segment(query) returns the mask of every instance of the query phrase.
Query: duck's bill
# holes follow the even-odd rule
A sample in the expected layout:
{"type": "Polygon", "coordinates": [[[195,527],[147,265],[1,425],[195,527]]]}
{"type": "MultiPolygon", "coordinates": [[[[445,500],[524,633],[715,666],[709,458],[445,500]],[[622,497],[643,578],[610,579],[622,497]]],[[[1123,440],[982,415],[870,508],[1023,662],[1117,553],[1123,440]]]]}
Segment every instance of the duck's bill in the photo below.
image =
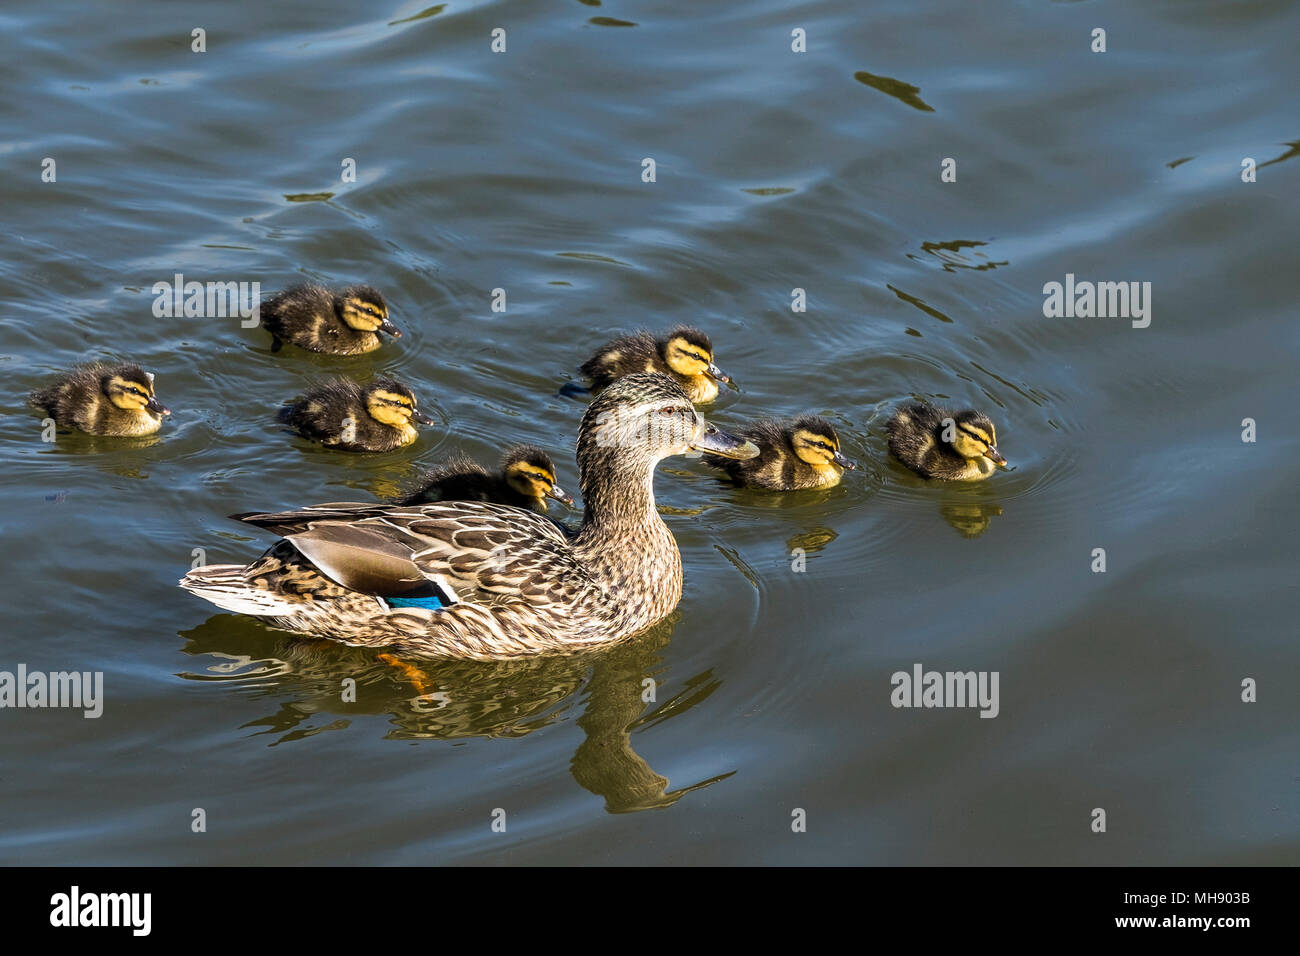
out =
{"type": "Polygon", "coordinates": [[[832,459],[835,464],[842,468],[849,470],[855,470],[858,464],[841,453],[837,450],[832,459]]]}
{"type": "Polygon", "coordinates": [[[731,377],[724,372],[715,364],[711,362],[707,368],[707,373],[710,377],[723,384],[729,384],[731,381],[731,377]]]}
{"type": "Polygon", "coordinates": [[[170,409],[160,403],[156,398],[151,396],[144,407],[148,410],[156,414],[167,416],[171,414],[170,409]]]}
{"type": "Polygon", "coordinates": [[[752,442],[725,432],[712,425],[706,424],[698,439],[691,443],[691,449],[698,452],[713,454],[728,458],[741,460],[752,459],[760,453],[758,447],[752,442]]]}
{"type": "Polygon", "coordinates": [[[417,410],[413,410],[412,414],[412,418],[418,423],[426,425],[431,425],[435,424],[435,420],[431,417],[417,410]]]}
{"type": "Polygon", "coordinates": [[[1007,460],[998,451],[995,447],[991,446],[983,455],[999,467],[1007,467],[1007,460]]]}
{"type": "Polygon", "coordinates": [[[401,337],[402,334],[399,328],[389,320],[385,318],[379,327],[381,331],[395,338],[401,337]]]}
{"type": "Polygon", "coordinates": [[[575,500],[569,495],[558,485],[552,485],[546,493],[547,497],[551,498],[567,506],[572,507],[575,500]]]}

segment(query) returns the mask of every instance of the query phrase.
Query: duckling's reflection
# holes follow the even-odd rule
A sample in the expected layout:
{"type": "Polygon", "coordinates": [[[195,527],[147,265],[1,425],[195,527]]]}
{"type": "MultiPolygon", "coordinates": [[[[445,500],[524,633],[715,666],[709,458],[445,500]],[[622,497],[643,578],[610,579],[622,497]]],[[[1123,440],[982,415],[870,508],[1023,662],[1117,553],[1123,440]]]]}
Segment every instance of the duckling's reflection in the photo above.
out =
{"type": "Polygon", "coordinates": [[[987,531],[993,518],[1004,513],[1001,504],[995,500],[986,500],[954,499],[940,503],[940,512],[945,519],[959,534],[968,539],[978,537],[987,531]]]}
{"type": "Polygon", "coordinates": [[[576,723],[586,733],[569,766],[577,783],[604,799],[607,812],[617,813],[670,806],[687,793],[731,776],[722,774],[676,790],[632,748],[632,730],[681,714],[708,697],[720,684],[707,673],[689,679],[681,692],[665,701],[655,701],[655,677],[662,669],[661,650],[669,640],[676,615],[638,638],[604,652],[571,657],[492,662],[403,659],[277,631],[238,615],[218,615],[184,633],[186,653],[217,658],[201,671],[177,675],[199,681],[237,681],[278,702],[276,711],[244,725],[275,736],[272,746],[350,726],[349,716],[388,713],[392,726],[385,739],[491,737],[520,737],[560,720],[575,707],[574,695],[587,683],[586,707],[576,723]],[[355,680],[355,702],[344,702],[344,681],[355,680]],[[329,713],[339,719],[319,720],[329,713]]]}

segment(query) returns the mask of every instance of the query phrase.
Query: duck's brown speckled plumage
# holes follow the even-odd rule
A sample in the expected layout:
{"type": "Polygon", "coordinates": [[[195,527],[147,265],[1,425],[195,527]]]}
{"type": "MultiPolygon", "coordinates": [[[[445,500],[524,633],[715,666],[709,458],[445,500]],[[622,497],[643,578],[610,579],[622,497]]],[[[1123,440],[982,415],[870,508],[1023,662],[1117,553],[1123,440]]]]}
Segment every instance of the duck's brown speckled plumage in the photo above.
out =
{"type": "Polygon", "coordinates": [[[676,543],[655,508],[651,475],[660,458],[698,446],[750,455],[757,450],[706,425],[675,383],[660,375],[633,375],[608,388],[586,411],[578,440],[578,458],[586,509],[581,529],[571,539],[550,520],[527,510],[484,502],[446,502],[424,505],[325,504],[286,513],[242,515],[242,520],[281,534],[285,539],[250,566],[211,566],[190,571],[180,585],[227,609],[264,616],[280,626],[358,645],[387,646],[417,654],[501,660],[541,653],[567,653],[614,642],[644,630],[673,611],[681,596],[682,570],[676,543]],[[443,609],[390,608],[382,597],[426,592],[432,587],[457,602],[443,609]],[[663,438],[647,431],[613,432],[608,423],[618,419],[644,424],[663,405],[664,424],[677,420],[679,438],[663,438]]]}
{"type": "Polygon", "coordinates": [[[116,436],[143,436],[158,431],[163,417],[170,413],[154,396],[153,375],[134,363],[117,364],[101,361],[78,365],[44,388],[32,392],[29,397],[30,404],[47,411],[57,424],[97,435],[116,436]],[[120,407],[118,400],[138,407],[120,407]]]}

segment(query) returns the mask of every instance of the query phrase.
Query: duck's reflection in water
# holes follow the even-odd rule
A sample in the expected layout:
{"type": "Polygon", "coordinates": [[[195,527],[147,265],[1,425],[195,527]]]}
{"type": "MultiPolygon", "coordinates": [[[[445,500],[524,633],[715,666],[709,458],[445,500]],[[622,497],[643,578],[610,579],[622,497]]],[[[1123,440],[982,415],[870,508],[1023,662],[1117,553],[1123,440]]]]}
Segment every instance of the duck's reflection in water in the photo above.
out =
{"type": "Polygon", "coordinates": [[[1004,513],[1001,504],[996,501],[976,501],[965,500],[944,502],[940,506],[940,513],[955,530],[965,538],[975,538],[987,531],[993,518],[1004,513]]]}
{"type": "Polygon", "coordinates": [[[708,697],[720,684],[707,672],[685,680],[683,690],[664,700],[658,690],[663,668],[660,652],[670,638],[676,615],[639,637],[611,649],[572,656],[492,662],[400,658],[385,653],[287,634],[240,616],[222,614],[184,633],[186,653],[208,659],[202,668],[177,675],[189,680],[237,682],[242,688],[276,703],[276,710],[242,726],[273,737],[272,747],[328,731],[347,729],[356,716],[387,714],[391,725],[385,739],[493,737],[520,737],[566,718],[578,706],[583,710],[576,722],[586,735],[569,764],[574,779],[587,790],[604,798],[606,811],[617,813],[670,806],[687,793],[731,776],[729,772],[671,791],[668,779],[654,771],[632,747],[631,732],[680,715],[708,697]]]}

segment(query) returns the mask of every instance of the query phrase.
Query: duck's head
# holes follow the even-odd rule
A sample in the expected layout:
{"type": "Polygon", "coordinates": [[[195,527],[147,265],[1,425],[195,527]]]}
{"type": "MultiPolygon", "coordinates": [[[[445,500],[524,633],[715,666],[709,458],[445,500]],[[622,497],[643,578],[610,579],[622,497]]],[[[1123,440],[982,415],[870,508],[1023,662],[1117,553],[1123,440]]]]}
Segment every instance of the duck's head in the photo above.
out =
{"type": "Polygon", "coordinates": [[[703,452],[741,460],[757,457],[759,450],[752,442],[729,434],[708,423],[695,409],[683,389],[670,377],[656,373],[636,373],[619,379],[603,390],[584,415],[579,434],[579,460],[583,461],[593,454],[600,453],[628,460],[647,460],[653,463],[673,455],[703,452]]]}
{"type": "Polygon", "coordinates": [[[948,439],[948,430],[945,423],[941,433],[950,446],[964,458],[972,460],[983,457],[989,459],[995,466],[1006,467],[1007,462],[997,449],[995,427],[989,418],[981,412],[969,409],[957,413],[953,419],[952,437],[948,439]]]}
{"type": "Polygon", "coordinates": [[[116,407],[129,411],[145,410],[156,416],[170,415],[170,410],[159,402],[155,395],[153,383],[154,375],[135,365],[123,365],[110,370],[101,379],[101,390],[116,407]]]}
{"type": "Polygon", "coordinates": [[[422,424],[433,424],[433,419],[419,412],[415,395],[409,387],[389,379],[381,379],[366,385],[362,391],[365,407],[371,417],[382,424],[397,428],[407,426],[412,420],[422,424]]]}
{"type": "Polygon", "coordinates": [[[713,349],[710,338],[698,329],[684,326],[679,326],[668,333],[663,339],[660,346],[663,359],[669,368],[678,375],[691,378],[704,375],[722,383],[728,383],[731,379],[715,364],[713,349]]]}
{"type": "Polygon", "coordinates": [[[389,311],[383,296],[375,289],[367,285],[355,285],[345,289],[337,296],[336,305],[340,318],[350,327],[358,331],[383,332],[395,337],[401,337],[401,332],[389,319],[389,311]]]}
{"type": "Polygon", "coordinates": [[[809,415],[801,417],[794,422],[789,432],[790,443],[796,455],[804,462],[819,467],[833,465],[843,469],[855,469],[857,464],[843,455],[838,434],[832,425],[821,417],[809,415]]]}
{"type": "Polygon", "coordinates": [[[507,483],[522,496],[539,500],[549,497],[569,506],[573,505],[573,499],[558,486],[553,462],[549,455],[541,449],[531,445],[518,445],[509,449],[503,461],[503,470],[507,483]]]}

